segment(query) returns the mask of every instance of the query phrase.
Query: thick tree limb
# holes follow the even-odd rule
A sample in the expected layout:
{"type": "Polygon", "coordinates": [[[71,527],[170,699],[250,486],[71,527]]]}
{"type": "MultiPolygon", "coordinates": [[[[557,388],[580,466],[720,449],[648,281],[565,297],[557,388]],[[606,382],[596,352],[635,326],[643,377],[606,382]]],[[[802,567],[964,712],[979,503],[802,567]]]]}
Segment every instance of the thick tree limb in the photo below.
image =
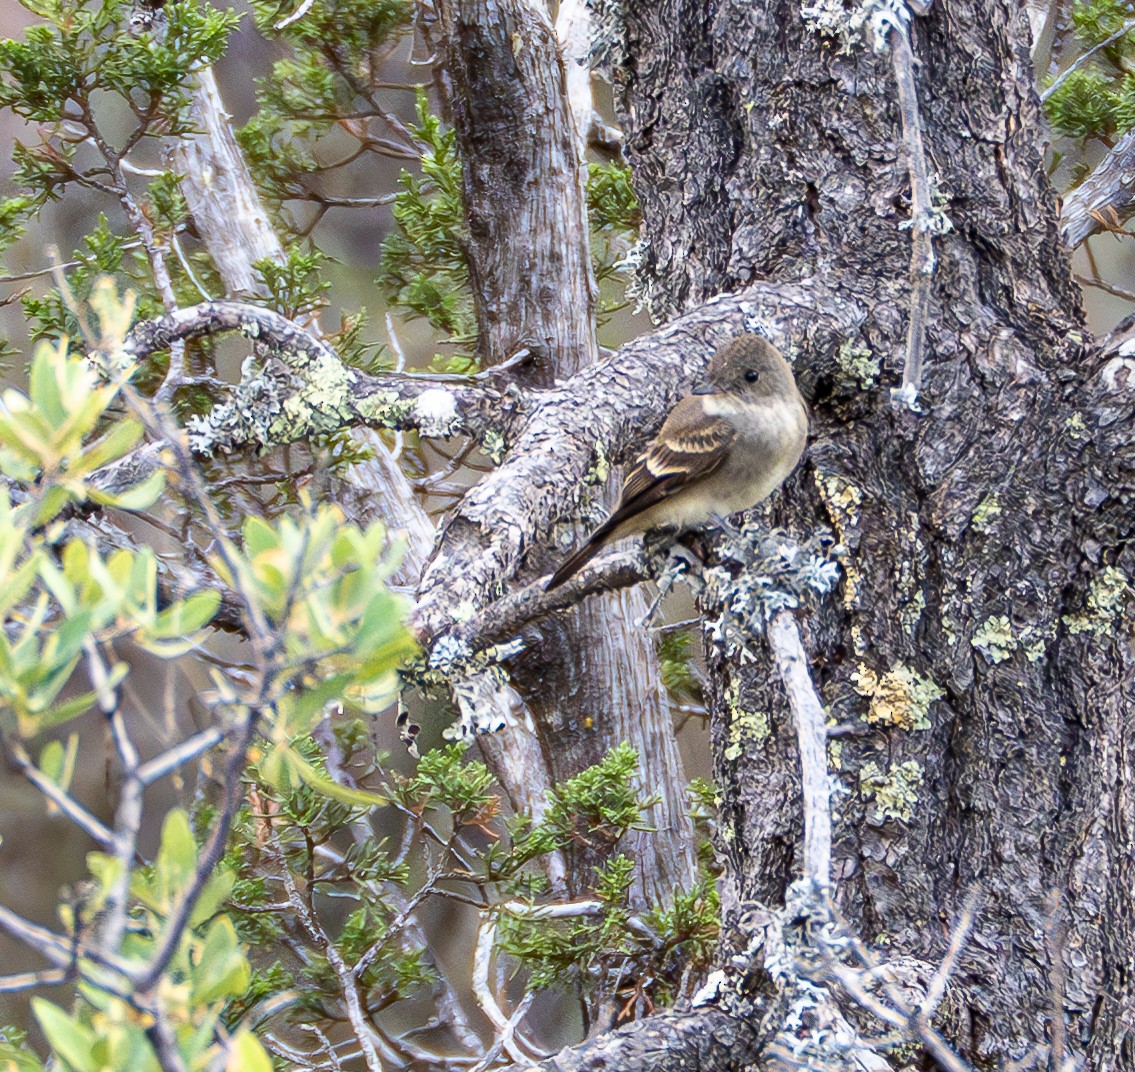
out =
{"type": "Polygon", "coordinates": [[[759,1026],[760,1014],[754,1010],[736,1014],[709,1006],[689,1011],[668,1011],[631,1024],[561,1052],[548,1060],[533,1064],[509,1066],[506,1072],[608,1072],[613,1069],[625,1072],[737,1072],[757,1066],[763,1047],[759,1026]]]}
{"type": "Polygon", "coordinates": [[[511,639],[523,627],[549,614],[576,606],[586,596],[632,586],[649,579],[651,575],[640,549],[613,552],[597,559],[582,569],[568,582],[550,592],[544,592],[542,579],[510,593],[487,606],[483,612],[465,626],[453,631],[451,637],[462,642],[473,652],[511,639]]]}
{"type": "Polygon", "coordinates": [[[719,343],[745,331],[762,328],[791,353],[827,332],[842,338],[855,331],[863,311],[853,302],[825,303],[829,295],[822,283],[814,279],[779,286],[761,285],[710,302],[671,322],[654,334],[634,340],[609,361],[579,373],[557,390],[548,392],[518,428],[507,460],[468,493],[448,522],[421,585],[419,603],[410,624],[427,641],[453,628],[456,609],[485,606],[494,587],[513,576],[531,545],[549,541],[557,521],[578,511],[576,499],[598,461],[620,461],[632,455],[656,428],[680,394],[687,390],[719,343]]]}
{"type": "Polygon", "coordinates": [[[1061,217],[1061,228],[1064,239],[1070,249],[1074,249],[1091,236],[1106,230],[1118,228],[1135,214],[1135,130],[1122,136],[1104,158],[1079,186],[1065,196],[1061,217]]]}
{"type": "Polygon", "coordinates": [[[271,309],[236,302],[220,301],[184,308],[134,326],[124,348],[130,356],[142,357],[167,349],[175,341],[239,332],[282,362],[280,367],[269,366],[234,389],[232,400],[217,407],[190,431],[190,444],[195,453],[230,451],[246,445],[271,446],[353,426],[413,428],[430,437],[499,430],[515,403],[500,390],[457,377],[451,379],[395,374],[375,376],[347,367],[329,345],[271,309]]]}
{"type": "MultiPolygon", "coordinates": [[[[587,210],[585,137],[592,107],[589,68],[579,65],[587,50],[586,12],[561,8],[562,17],[576,24],[565,50],[542,5],[522,0],[437,0],[437,70],[462,157],[468,260],[478,326],[478,346],[486,365],[495,366],[518,347],[536,344],[547,360],[522,371],[517,381],[548,386],[597,362],[594,309],[597,290],[592,271],[587,210]]],[[[522,696],[552,779],[560,782],[602,759],[615,743],[628,742],[639,755],[639,785],[659,800],[651,815],[654,833],[631,831],[621,848],[637,860],[631,904],[656,903],[697,881],[695,842],[682,787],[685,783],[668,694],[658,686],[660,670],[652,639],[636,626],[647,609],[641,592],[623,591],[589,603],[528,633],[526,653],[509,664],[511,679],[522,696]]],[[[570,852],[569,886],[582,893],[606,851],[580,844],[570,852]]],[[[526,572],[543,571],[544,559],[532,557],[526,572]]]]}

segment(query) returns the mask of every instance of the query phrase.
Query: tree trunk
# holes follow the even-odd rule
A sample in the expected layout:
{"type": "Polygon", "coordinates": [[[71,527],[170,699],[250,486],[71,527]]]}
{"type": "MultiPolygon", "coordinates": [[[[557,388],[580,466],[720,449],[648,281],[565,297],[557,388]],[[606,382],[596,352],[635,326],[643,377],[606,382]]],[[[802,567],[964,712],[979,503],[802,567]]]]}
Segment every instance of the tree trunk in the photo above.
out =
{"type": "MultiPolygon", "coordinates": [[[[819,309],[788,305],[774,317],[813,409],[813,441],[807,461],[768,515],[800,538],[827,524],[847,546],[844,581],[805,626],[816,682],[837,723],[849,730],[829,751],[844,791],[835,826],[835,898],[867,942],[935,963],[942,956],[959,903],[975,884],[985,891],[982,912],[953,979],[961,995],[946,1035],[980,1066],[1044,1049],[1052,1015],[1052,973],[1045,939],[1046,897],[1061,893],[1069,1050],[1086,1053],[1095,1069],[1131,1067],[1135,934],[1132,771],[1129,508],[1126,428],[1097,418],[1102,405],[1130,412],[1126,380],[1089,348],[1042,156],[1043,135],[1023,14],[1007,2],[940,1],[910,27],[924,139],[951,232],[938,240],[921,415],[890,405],[887,390],[901,366],[910,284],[909,190],[890,55],[815,31],[792,4],[664,1],[605,9],[608,60],[645,222],[644,284],[656,315],[669,317],[722,291],[816,279],[831,293],[819,309]]],[[[800,815],[796,750],[782,690],[765,661],[745,666],[710,647],[715,679],[714,742],[727,860],[727,924],[751,901],[778,904],[799,867],[800,815]]]]}
{"type": "MultiPolygon", "coordinates": [[[[518,376],[519,382],[546,387],[597,361],[594,315],[595,285],[591,270],[581,138],[571,109],[560,46],[551,22],[538,7],[512,0],[439,0],[436,32],[442,88],[462,157],[470,271],[483,361],[492,366],[527,345],[534,357],[518,376]]],[[[669,699],[659,683],[659,666],[651,637],[636,625],[648,608],[642,592],[608,595],[562,619],[546,621],[524,632],[525,651],[508,669],[530,715],[552,782],[560,783],[601,760],[612,746],[626,740],[638,750],[643,791],[660,799],[648,817],[656,832],[648,836],[633,831],[619,848],[633,852],[637,866],[632,899],[636,908],[667,900],[696,881],[696,859],[669,699]]],[[[572,893],[586,893],[609,852],[574,848],[567,882],[572,893]]],[[[550,555],[533,548],[525,574],[530,579],[551,571],[562,550],[550,555]]],[[[452,540],[471,525],[458,509],[445,534],[452,540]]],[[[484,534],[472,525],[474,542],[484,534]]]]}

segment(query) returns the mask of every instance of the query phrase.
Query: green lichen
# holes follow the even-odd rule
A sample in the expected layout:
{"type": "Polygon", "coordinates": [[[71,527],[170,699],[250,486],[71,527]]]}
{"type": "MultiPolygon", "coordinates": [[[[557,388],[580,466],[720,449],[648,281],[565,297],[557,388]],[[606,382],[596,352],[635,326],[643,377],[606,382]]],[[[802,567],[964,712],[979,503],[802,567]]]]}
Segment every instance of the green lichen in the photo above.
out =
{"type": "Polygon", "coordinates": [[[978,505],[972,519],[973,528],[979,533],[986,534],[991,530],[993,522],[1002,512],[998,494],[994,492],[986,496],[978,505]]]}
{"type": "Polygon", "coordinates": [[[1048,645],[1056,631],[1054,622],[1046,625],[1036,625],[1024,627],[1020,634],[1020,646],[1028,661],[1035,664],[1043,659],[1047,651],[1048,645]]]}
{"type": "Polygon", "coordinates": [[[502,461],[505,448],[505,441],[503,435],[495,429],[488,429],[484,434],[481,441],[481,447],[483,452],[495,465],[499,465],[502,461]]]}
{"type": "Polygon", "coordinates": [[[351,392],[356,378],[353,372],[330,354],[321,354],[307,363],[303,371],[307,384],[302,390],[284,399],[279,417],[272,423],[270,431],[277,442],[287,442],[304,435],[335,431],[343,427],[350,417],[352,410],[351,392]]]}
{"type": "Polygon", "coordinates": [[[867,723],[887,725],[909,730],[923,730],[931,728],[928,713],[931,704],[944,696],[944,692],[933,680],[902,664],[898,664],[881,676],[874,670],[861,663],[850,678],[857,692],[869,700],[868,710],[862,717],[867,723]]]}
{"type": "Polygon", "coordinates": [[[1125,574],[1116,567],[1108,566],[1097,572],[1090,582],[1085,611],[1081,614],[1065,616],[1064,621],[1072,635],[1089,632],[1098,638],[1109,634],[1117,619],[1122,615],[1131,592],[1130,584],[1125,574]]]}
{"type": "Polygon", "coordinates": [[[747,743],[761,744],[770,737],[771,729],[767,712],[747,712],[740,704],[740,681],[733,680],[725,691],[725,699],[730,715],[729,740],[724,752],[724,758],[731,762],[741,758],[747,743]]]}
{"type": "Polygon", "coordinates": [[[827,751],[828,753],[828,763],[830,770],[837,771],[841,769],[843,748],[843,742],[837,739],[833,740],[829,738],[827,751]]]}
{"type": "Polygon", "coordinates": [[[971,639],[972,646],[981,652],[991,663],[998,664],[1008,659],[1018,646],[1019,642],[1013,633],[1009,619],[1004,616],[991,616],[980,626],[971,639]]]}
{"type": "Polygon", "coordinates": [[[1064,426],[1069,438],[1076,440],[1087,439],[1088,431],[1087,425],[1081,413],[1077,411],[1067,418],[1064,426]]]}
{"type": "Polygon", "coordinates": [[[597,441],[594,450],[595,461],[593,465],[584,476],[584,483],[592,485],[601,485],[605,484],[610,474],[611,467],[609,458],[604,445],[601,441],[597,441]]]}
{"type": "Polygon", "coordinates": [[[355,401],[356,408],[361,417],[369,424],[376,424],[393,428],[400,427],[414,410],[414,399],[403,399],[393,392],[381,392],[355,401]]]}
{"type": "Polygon", "coordinates": [[[880,372],[880,361],[867,346],[856,344],[848,338],[841,346],[837,358],[838,364],[850,378],[860,384],[862,388],[869,389],[877,382],[880,372]]]}
{"type": "Polygon", "coordinates": [[[910,759],[884,773],[875,762],[868,762],[860,771],[860,790],[865,797],[874,801],[875,816],[880,821],[892,819],[908,822],[918,801],[918,789],[923,783],[923,770],[919,763],[910,759]]]}

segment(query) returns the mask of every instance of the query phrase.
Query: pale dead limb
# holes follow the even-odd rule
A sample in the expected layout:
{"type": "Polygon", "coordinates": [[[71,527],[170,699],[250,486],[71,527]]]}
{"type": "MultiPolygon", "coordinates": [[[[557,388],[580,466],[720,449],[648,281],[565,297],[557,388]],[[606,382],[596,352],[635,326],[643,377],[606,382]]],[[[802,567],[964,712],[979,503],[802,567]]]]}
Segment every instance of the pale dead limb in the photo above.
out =
{"type": "Polygon", "coordinates": [[[818,891],[825,891],[830,887],[831,853],[831,825],[826,744],[826,713],[812,682],[807,659],[795,619],[790,611],[782,611],[772,616],[767,632],[775,663],[789,700],[796,726],[801,767],[804,816],[804,877],[815,885],[818,891]]]}
{"type": "Polygon", "coordinates": [[[500,1005],[490,981],[491,967],[495,953],[497,926],[495,913],[482,913],[475,949],[472,976],[472,986],[475,999],[497,1032],[497,1049],[506,1053],[513,1061],[526,1062],[537,1052],[531,1044],[521,1045],[516,1032],[517,1026],[527,1008],[523,1001],[513,1017],[507,1016],[500,1005]]]}
{"type": "MultiPolygon", "coordinates": [[[[881,6],[876,9],[873,25],[877,50],[890,45],[902,131],[902,139],[911,185],[911,219],[912,241],[910,274],[911,300],[902,386],[891,391],[895,402],[917,410],[922,372],[932,279],[936,265],[932,235],[946,232],[950,226],[943,214],[934,210],[933,193],[922,137],[922,129],[914,70],[915,61],[909,35],[910,9],[901,3],[897,7],[881,6]]],[[[909,5],[918,14],[924,14],[929,8],[929,3],[909,5]]]]}

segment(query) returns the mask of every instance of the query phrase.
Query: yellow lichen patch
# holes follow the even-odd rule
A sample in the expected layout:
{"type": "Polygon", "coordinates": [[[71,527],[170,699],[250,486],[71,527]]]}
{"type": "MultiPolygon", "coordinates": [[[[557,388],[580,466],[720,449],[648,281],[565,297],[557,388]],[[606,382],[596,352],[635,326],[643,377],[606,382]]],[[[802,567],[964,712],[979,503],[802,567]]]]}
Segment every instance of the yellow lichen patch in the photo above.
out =
{"type": "Polygon", "coordinates": [[[1018,639],[1014,636],[1009,618],[1003,616],[991,616],[977,629],[971,640],[971,645],[982,653],[991,662],[996,664],[1007,660],[1018,646],[1018,639]]]}
{"type": "Polygon", "coordinates": [[[355,404],[359,414],[370,424],[380,424],[390,427],[397,427],[403,423],[414,408],[414,399],[403,400],[395,392],[380,392],[357,400],[355,404]]]}
{"type": "Polygon", "coordinates": [[[847,375],[865,389],[869,389],[877,382],[880,371],[880,360],[866,345],[857,345],[849,338],[841,345],[837,358],[838,364],[847,375]]]}
{"type": "Polygon", "coordinates": [[[771,730],[767,712],[748,712],[740,706],[740,682],[734,679],[726,689],[725,698],[731,717],[728,742],[724,751],[724,758],[731,762],[740,758],[743,754],[746,743],[760,744],[769,737],[771,730]]]}
{"type": "Polygon", "coordinates": [[[1125,574],[1114,566],[1108,566],[1097,572],[1090,583],[1085,612],[1081,614],[1065,616],[1064,621],[1071,633],[1076,634],[1089,632],[1098,637],[1106,636],[1123,612],[1131,592],[1130,584],[1125,574]]]}
{"type": "Polygon", "coordinates": [[[883,772],[875,762],[869,762],[860,771],[860,789],[864,796],[873,800],[876,817],[881,820],[892,819],[907,821],[912,817],[914,805],[918,802],[918,789],[923,783],[923,770],[918,762],[911,760],[883,772]]]}
{"type": "Polygon", "coordinates": [[[997,493],[990,493],[978,504],[972,519],[973,528],[979,533],[984,534],[989,532],[995,519],[1003,512],[997,493]]]}
{"type": "MultiPolygon", "coordinates": [[[[859,507],[863,500],[863,493],[859,488],[841,476],[833,474],[822,474],[816,470],[814,475],[815,485],[825,504],[838,540],[842,544],[847,545],[847,529],[856,527],[859,517],[859,507]]],[[[858,597],[862,576],[849,552],[843,560],[844,580],[842,601],[845,608],[851,609],[858,607],[858,597]]]]}
{"type": "Polygon", "coordinates": [[[863,717],[868,723],[889,725],[908,730],[922,730],[930,728],[928,713],[931,704],[945,694],[933,680],[902,664],[898,664],[882,676],[861,662],[851,679],[857,693],[869,699],[869,708],[863,717]]]}
{"type": "Polygon", "coordinates": [[[1069,438],[1075,440],[1087,438],[1087,426],[1081,413],[1075,411],[1065,422],[1065,428],[1069,438]]]}

